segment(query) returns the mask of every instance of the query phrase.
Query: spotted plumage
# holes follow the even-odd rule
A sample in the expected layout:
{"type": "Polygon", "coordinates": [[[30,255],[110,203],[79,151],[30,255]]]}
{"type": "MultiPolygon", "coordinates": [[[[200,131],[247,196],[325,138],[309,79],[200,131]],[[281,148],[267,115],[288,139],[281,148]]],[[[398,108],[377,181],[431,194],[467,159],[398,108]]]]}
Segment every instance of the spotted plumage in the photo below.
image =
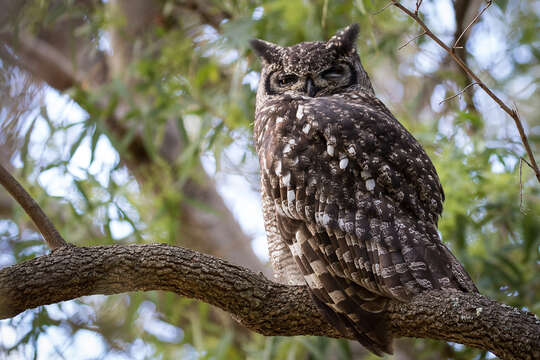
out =
{"type": "Polygon", "coordinates": [[[420,292],[433,289],[455,289],[463,291],[477,291],[464,269],[440,240],[437,229],[437,221],[441,214],[444,194],[435,169],[422,147],[375,95],[368,76],[362,67],[355,45],[359,26],[353,24],[326,42],[301,43],[291,47],[283,47],[260,40],[254,40],[251,45],[262,60],[263,66],[258,92],[254,131],[256,149],[260,160],[263,206],[270,256],[278,280],[291,284],[307,283],[318,307],[331,324],[341,331],[354,333],[359,341],[376,354],[390,353],[392,339],[383,314],[389,299],[407,301],[420,292]]]}

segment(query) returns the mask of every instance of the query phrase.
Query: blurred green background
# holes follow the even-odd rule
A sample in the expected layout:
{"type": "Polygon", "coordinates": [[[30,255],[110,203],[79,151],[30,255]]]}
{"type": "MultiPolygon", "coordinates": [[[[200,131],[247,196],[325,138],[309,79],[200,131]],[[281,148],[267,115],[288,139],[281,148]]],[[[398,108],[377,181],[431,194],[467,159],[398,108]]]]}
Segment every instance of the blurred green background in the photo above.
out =
{"type": "MultiPolygon", "coordinates": [[[[540,314],[540,187],[529,167],[519,161],[525,154],[513,121],[476,86],[452,100],[441,102],[473,82],[430,40],[423,36],[403,47],[405,43],[422,32],[417,25],[393,6],[377,14],[387,1],[278,0],[274,1],[215,0],[101,0],[1,0],[0,25],[0,159],[29,190],[68,241],[80,246],[160,242],[191,247],[232,261],[269,275],[259,198],[258,167],[252,140],[255,89],[261,67],[247,44],[253,36],[284,45],[325,39],[352,22],[360,23],[358,50],[378,95],[426,148],[439,173],[447,197],[439,229],[444,240],[465,266],[483,294],[507,304],[540,314]]],[[[94,296],[30,310],[14,318],[0,321],[0,359],[375,359],[354,342],[314,337],[263,337],[238,326],[230,316],[205,304],[161,291],[110,296],[94,296]]],[[[540,91],[540,1],[495,1],[461,39],[456,53],[509,105],[517,107],[526,127],[533,151],[540,158],[540,91]]],[[[49,251],[23,211],[0,189],[0,266],[7,266],[49,251]]],[[[424,0],[419,11],[430,28],[447,43],[452,44],[487,2],[479,0],[424,0]]],[[[494,355],[463,346],[428,340],[397,340],[395,359],[486,359],[494,355]]],[[[402,1],[413,10],[416,1],[402,1]]]]}

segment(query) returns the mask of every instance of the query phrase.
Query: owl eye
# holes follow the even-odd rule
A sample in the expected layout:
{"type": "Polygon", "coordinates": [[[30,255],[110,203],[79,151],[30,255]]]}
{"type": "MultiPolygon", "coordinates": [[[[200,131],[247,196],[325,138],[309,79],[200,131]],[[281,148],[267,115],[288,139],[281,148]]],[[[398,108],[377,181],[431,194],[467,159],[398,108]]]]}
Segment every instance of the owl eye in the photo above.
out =
{"type": "Polygon", "coordinates": [[[286,74],[288,75],[283,75],[278,78],[278,84],[283,87],[284,86],[291,85],[297,82],[299,77],[293,74],[286,74]]]}
{"type": "Polygon", "coordinates": [[[334,81],[339,80],[344,76],[345,72],[343,66],[334,66],[326,70],[321,73],[321,77],[325,79],[325,80],[334,81]]]}

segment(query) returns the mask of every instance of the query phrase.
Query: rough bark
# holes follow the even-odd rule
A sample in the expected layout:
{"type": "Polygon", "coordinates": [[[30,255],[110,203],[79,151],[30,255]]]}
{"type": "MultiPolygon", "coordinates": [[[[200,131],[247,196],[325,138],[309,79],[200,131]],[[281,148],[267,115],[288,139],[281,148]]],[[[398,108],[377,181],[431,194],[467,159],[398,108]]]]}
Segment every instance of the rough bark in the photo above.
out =
{"type": "MultiPolygon", "coordinates": [[[[93,294],[112,294],[133,291],[166,290],[184,296],[201,300],[225,310],[246,327],[261,334],[286,336],[309,335],[343,337],[323,320],[312,301],[306,287],[281,285],[268,280],[263,275],[214,257],[184,248],[159,244],[145,245],[78,247],[69,246],[57,249],[50,254],[20,263],[0,270],[0,318],[12,317],[27,309],[93,294]]],[[[408,303],[391,302],[387,314],[395,337],[423,337],[456,342],[490,351],[504,359],[540,359],[540,322],[533,314],[498,303],[478,294],[435,291],[421,294],[408,303]]]]}

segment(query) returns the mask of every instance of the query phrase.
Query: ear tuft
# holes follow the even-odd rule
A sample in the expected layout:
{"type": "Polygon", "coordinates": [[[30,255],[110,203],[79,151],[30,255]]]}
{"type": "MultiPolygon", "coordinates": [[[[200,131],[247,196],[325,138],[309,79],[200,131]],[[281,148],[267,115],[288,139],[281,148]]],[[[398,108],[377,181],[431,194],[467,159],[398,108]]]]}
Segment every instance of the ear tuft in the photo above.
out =
{"type": "Polygon", "coordinates": [[[359,25],[356,23],[350,25],[344,29],[336,33],[333,37],[328,40],[327,45],[328,48],[335,48],[339,53],[344,54],[348,54],[356,49],[356,42],[359,32],[359,25]]]}
{"type": "Polygon", "coordinates": [[[253,50],[261,59],[267,63],[274,63],[278,61],[280,53],[281,47],[273,43],[258,39],[253,39],[249,41],[253,50]]]}

